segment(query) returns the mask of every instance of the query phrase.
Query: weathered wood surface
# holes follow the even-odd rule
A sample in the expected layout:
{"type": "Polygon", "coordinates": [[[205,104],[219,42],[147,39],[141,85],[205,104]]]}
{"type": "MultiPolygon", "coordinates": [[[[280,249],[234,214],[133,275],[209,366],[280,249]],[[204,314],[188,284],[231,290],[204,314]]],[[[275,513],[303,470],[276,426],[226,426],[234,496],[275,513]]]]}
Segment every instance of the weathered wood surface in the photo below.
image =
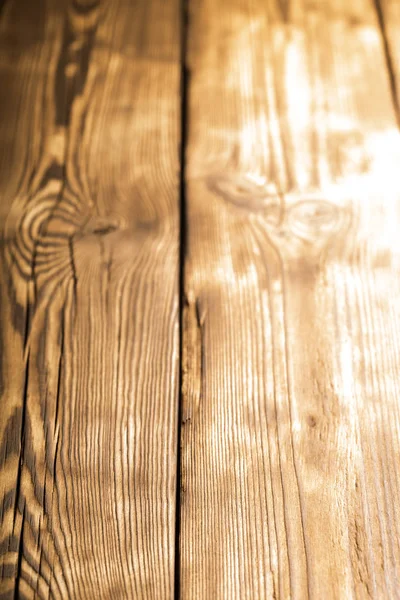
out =
{"type": "Polygon", "coordinates": [[[396,121],[399,68],[398,40],[399,16],[396,0],[326,0],[319,2],[260,0],[189,0],[188,37],[185,292],[183,318],[180,520],[175,520],[179,345],[178,341],[179,145],[180,9],[177,0],[91,2],[87,0],[0,0],[0,598],[172,598],[174,591],[182,598],[400,598],[399,496],[400,238],[400,141],[396,121]],[[180,527],[179,588],[174,589],[175,529],[180,527]]]}
{"type": "Polygon", "coordinates": [[[317,2],[258,0],[193,0],[189,3],[187,203],[183,377],[180,582],[181,598],[398,598],[400,593],[399,502],[400,237],[399,136],[376,8],[370,0],[328,0],[317,2]]]}
{"type": "Polygon", "coordinates": [[[2,7],[0,22],[0,213],[1,228],[0,513],[0,597],[5,598],[172,598],[174,583],[175,503],[179,352],[178,275],[179,219],[179,106],[180,54],[178,0],[137,1],[7,0],[2,7]]]}

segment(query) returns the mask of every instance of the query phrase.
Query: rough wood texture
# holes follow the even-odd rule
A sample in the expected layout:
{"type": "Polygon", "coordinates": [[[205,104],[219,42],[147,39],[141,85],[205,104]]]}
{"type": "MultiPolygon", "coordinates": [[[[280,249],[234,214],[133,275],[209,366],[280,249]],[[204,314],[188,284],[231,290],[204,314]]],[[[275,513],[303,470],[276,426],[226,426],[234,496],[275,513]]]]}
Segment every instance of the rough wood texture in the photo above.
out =
{"type": "Polygon", "coordinates": [[[374,5],[368,0],[327,0],[319,2],[259,0],[192,0],[189,4],[189,83],[187,175],[188,248],[185,275],[186,307],[184,325],[180,574],[181,598],[399,598],[400,556],[399,470],[400,268],[400,197],[397,183],[400,160],[400,145],[383,46],[374,5]]]}
{"type": "Polygon", "coordinates": [[[175,507],[178,381],[179,100],[180,59],[178,1],[111,1],[8,0],[2,7],[0,26],[0,197],[1,244],[0,497],[0,594],[2,598],[172,598],[174,581],[175,507]]]}

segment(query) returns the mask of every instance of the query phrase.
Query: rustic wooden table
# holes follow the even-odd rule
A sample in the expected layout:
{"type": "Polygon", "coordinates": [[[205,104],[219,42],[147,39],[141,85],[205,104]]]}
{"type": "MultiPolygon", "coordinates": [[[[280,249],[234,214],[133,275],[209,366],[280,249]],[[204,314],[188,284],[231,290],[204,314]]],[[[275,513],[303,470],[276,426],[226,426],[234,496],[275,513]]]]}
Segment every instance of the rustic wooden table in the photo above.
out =
{"type": "Polygon", "coordinates": [[[0,598],[173,599],[191,600],[400,598],[400,108],[400,1],[394,0],[289,0],[0,0],[0,598]]]}

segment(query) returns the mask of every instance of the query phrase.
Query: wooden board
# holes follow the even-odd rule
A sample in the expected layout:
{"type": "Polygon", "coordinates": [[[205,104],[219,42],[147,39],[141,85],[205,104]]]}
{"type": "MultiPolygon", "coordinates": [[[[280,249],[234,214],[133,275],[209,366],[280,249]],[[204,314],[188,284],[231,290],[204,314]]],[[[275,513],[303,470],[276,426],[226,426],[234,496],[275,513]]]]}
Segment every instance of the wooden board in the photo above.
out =
{"type": "Polygon", "coordinates": [[[179,352],[178,307],[180,42],[178,1],[125,2],[8,0],[2,7],[0,26],[0,219],[1,223],[0,520],[0,597],[5,598],[172,598],[174,582],[175,508],[179,352]]]}
{"type": "Polygon", "coordinates": [[[186,177],[188,244],[186,255],[183,381],[180,580],[181,598],[398,598],[400,576],[399,439],[400,297],[400,191],[398,183],[400,143],[376,9],[370,0],[326,0],[319,2],[260,0],[194,0],[189,3],[189,56],[188,143],[186,177]]]}

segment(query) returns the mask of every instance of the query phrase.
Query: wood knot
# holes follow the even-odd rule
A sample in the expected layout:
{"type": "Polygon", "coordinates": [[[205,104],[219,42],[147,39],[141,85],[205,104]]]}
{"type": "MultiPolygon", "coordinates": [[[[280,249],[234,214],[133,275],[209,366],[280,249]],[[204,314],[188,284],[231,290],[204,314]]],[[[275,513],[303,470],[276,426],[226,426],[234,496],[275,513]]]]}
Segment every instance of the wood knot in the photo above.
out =
{"type": "Polygon", "coordinates": [[[93,229],[93,233],[99,235],[105,235],[112,232],[117,230],[118,226],[112,223],[101,225],[100,225],[96,227],[93,229]]]}
{"type": "Polygon", "coordinates": [[[104,236],[108,234],[112,233],[120,229],[120,225],[115,219],[111,218],[92,217],[88,220],[82,231],[83,236],[90,235],[95,235],[104,236]]]}
{"type": "Polygon", "coordinates": [[[298,238],[306,242],[314,243],[320,240],[325,241],[334,233],[340,229],[342,225],[342,212],[340,207],[333,203],[324,199],[316,198],[301,200],[292,205],[288,211],[287,216],[287,225],[289,230],[298,238]]]}
{"type": "Polygon", "coordinates": [[[349,214],[345,207],[321,195],[317,192],[281,192],[275,183],[267,181],[263,176],[248,174],[243,175],[232,173],[210,174],[206,179],[209,189],[225,200],[230,205],[243,210],[246,214],[256,216],[265,225],[267,233],[272,237],[277,244],[295,244],[295,248],[299,251],[299,244],[312,244],[318,252],[329,243],[333,235],[345,229],[348,224],[349,214]]]}
{"type": "Polygon", "coordinates": [[[308,415],[307,420],[307,422],[310,428],[315,428],[317,424],[317,420],[315,416],[311,415],[308,415]]]}
{"type": "Polygon", "coordinates": [[[228,202],[242,209],[253,212],[263,211],[267,220],[279,221],[281,210],[281,199],[274,184],[266,181],[263,177],[255,175],[240,175],[232,173],[215,174],[208,177],[207,184],[210,189],[228,202]]]}

